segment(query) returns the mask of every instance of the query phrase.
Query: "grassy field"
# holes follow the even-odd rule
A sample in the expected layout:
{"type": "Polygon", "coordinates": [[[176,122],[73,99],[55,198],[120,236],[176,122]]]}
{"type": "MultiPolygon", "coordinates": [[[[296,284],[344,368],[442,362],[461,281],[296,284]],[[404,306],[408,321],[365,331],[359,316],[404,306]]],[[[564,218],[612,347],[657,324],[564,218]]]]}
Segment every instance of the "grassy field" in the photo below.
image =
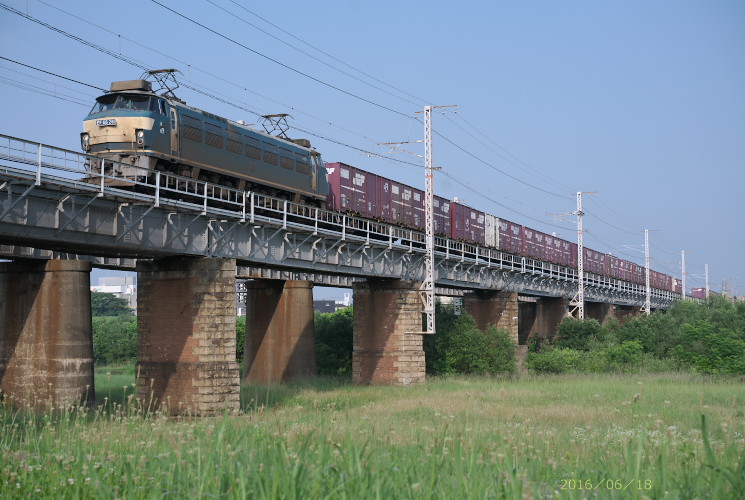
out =
{"type": "Polygon", "coordinates": [[[0,431],[0,496],[7,498],[559,498],[742,498],[745,494],[745,386],[742,379],[704,378],[682,374],[525,377],[514,379],[433,378],[420,387],[357,387],[346,381],[330,379],[271,387],[243,387],[242,395],[243,415],[205,419],[168,419],[158,415],[141,415],[125,401],[132,392],[132,369],[104,369],[96,373],[99,407],[71,411],[61,416],[28,417],[3,409],[5,424],[0,431]]]}

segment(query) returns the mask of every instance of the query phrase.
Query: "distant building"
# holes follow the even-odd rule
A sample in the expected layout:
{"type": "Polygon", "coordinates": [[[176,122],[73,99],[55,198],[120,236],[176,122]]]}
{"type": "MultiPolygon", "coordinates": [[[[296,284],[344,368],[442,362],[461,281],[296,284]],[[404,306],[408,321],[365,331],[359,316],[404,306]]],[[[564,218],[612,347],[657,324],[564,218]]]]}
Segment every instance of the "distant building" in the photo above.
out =
{"type": "Polygon", "coordinates": [[[318,311],[322,313],[332,313],[345,308],[352,304],[352,299],[350,293],[345,293],[341,300],[329,299],[313,300],[314,310],[318,311]]]}
{"type": "Polygon", "coordinates": [[[137,304],[137,298],[136,279],[128,277],[101,277],[99,280],[99,285],[90,287],[91,292],[111,293],[118,297],[126,300],[128,305],[131,309],[136,310],[137,304]]]}

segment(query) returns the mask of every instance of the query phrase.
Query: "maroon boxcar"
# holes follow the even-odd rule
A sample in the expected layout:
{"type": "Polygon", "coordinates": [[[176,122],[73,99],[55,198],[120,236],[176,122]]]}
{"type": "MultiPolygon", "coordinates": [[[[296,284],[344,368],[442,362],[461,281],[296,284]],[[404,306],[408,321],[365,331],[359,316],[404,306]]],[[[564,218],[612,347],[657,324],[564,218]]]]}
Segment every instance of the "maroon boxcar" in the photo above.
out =
{"type": "Polygon", "coordinates": [[[354,213],[364,217],[377,218],[380,211],[378,190],[380,177],[374,174],[343,163],[326,163],[329,185],[329,194],[327,198],[327,208],[354,213]]]}
{"type": "Polygon", "coordinates": [[[586,247],[584,247],[584,260],[583,262],[585,271],[601,275],[607,275],[607,261],[608,255],[586,247]]]}
{"type": "Polygon", "coordinates": [[[548,245],[548,234],[523,226],[523,249],[522,254],[528,257],[540,260],[550,261],[551,253],[551,249],[548,245]]]}
{"type": "Polygon", "coordinates": [[[522,226],[513,222],[501,218],[498,220],[499,236],[499,249],[514,254],[521,254],[523,245],[522,240],[523,235],[522,226]]]}
{"type": "Polygon", "coordinates": [[[485,213],[454,201],[450,203],[451,235],[452,238],[472,243],[485,244],[485,224],[486,218],[485,213]]]}
{"type": "Polygon", "coordinates": [[[438,196],[433,196],[434,230],[435,234],[450,237],[452,233],[451,230],[451,222],[450,207],[451,203],[448,199],[438,196]]]}
{"type": "MultiPolygon", "coordinates": [[[[706,289],[704,288],[692,288],[691,291],[691,296],[694,298],[702,299],[706,299],[706,289]]],[[[710,297],[719,295],[718,293],[714,292],[710,289],[709,291],[709,295],[710,297]]]]}

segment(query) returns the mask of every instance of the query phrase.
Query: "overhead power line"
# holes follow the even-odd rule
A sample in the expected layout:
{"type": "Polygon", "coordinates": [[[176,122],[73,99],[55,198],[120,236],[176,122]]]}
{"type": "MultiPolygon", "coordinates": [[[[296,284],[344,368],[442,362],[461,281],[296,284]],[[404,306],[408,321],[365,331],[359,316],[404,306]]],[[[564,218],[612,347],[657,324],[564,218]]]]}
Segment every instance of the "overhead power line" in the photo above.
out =
{"type": "Polygon", "coordinates": [[[439,137],[456,148],[479,162],[500,173],[520,183],[550,195],[561,198],[572,198],[568,196],[555,193],[544,189],[510,174],[477,156],[451,140],[440,133],[435,131],[434,133],[439,137]]]}
{"type": "Polygon", "coordinates": [[[402,116],[411,117],[407,114],[365,98],[360,96],[317,78],[251,48],[181,13],[164,5],[156,0],[150,0],[154,3],[176,15],[216,35],[246,50],[289,70],[327,87],[359,100],[388,111],[402,116]]]}
{"type": "Polygon", "coordinates": [[[274,39],[285,45],[318,62],[343,74],[351,78],[400,100],[421,108],[421,102],[414,102],[408,99],[399,96],[385,89],[381,88],[343,70],[285,41],[230,11],[210,0],[205,0],[218,9],[274,39]]]}
{"type": "Polygon", "coordinates": [[[536,175],[546,180],[547,183],[552,184],[568,191],[572,190],[570,187],[553,179],[539,170],[533,167],[506,149],[465,119],[459,111],[455,116],[473,130],[480,135],[486,140],[503,152],[501,153],[486,145],[464,129],[459,126],[463,131],[493,152],[507,161],[519,169],[529,174],[536,175]]]}
{"type": "MultiPolygon", "coordinates": [[[[15,60],[0,56],[0,59],[4,60],[38,71],[72,82],[105,92],[106,90],[96,86],[92,85],[67,77],[45,70],[32,66],[25,64],[15,60]]],[[[0,6],[5,7],[1,3],[0,6]]]]}
{"type": "Polygon", "coordinates": [[[0,83],[50,97],[76,104],[82,106],[89,106],[89,103],[83,103],[76,98],[55,92],[11,79],[0,77],[0,83]]]}
{"type": "Polygon", "coordinates": [[[280,31],[284,33],[298,41],[343,65],[373,80],[421,102],[431,102],[430,100],[421,98],[387,83],[343,61],[289,32],[265,18],[257,14],[253,11],[239,4],[233,0],[228,0],[233,4],[256,17],[280,31]]]}

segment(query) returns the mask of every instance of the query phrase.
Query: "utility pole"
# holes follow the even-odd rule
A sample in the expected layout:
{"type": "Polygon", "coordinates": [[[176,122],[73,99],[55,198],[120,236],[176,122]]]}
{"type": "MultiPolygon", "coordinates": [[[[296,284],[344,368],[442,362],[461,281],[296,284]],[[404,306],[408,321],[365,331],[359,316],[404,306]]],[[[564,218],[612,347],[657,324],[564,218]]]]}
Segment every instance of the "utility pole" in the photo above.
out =
{"type": "Polygon", "coordinates": [[[709,283],[709,265],[705,263],[705,297],[708,301],[709,297],[710,290],[709,283]]]}
{"type": "Polygon", "coordinates": [[[582,208],[582,192],[577,192],[577,209],[574,213],[577,217],[577,225],[578,265],[578,291],[573,302],[569,305],[574,305],[578,313],[578,320],[584,320],[584,267],[583,236],[583,223],[582,219],[584,215],[582,208]]]}
{"type": "Polygon", "coordinates": [[[426,243],[425,276],[421,289],[423,293],[424,311],[426,318],[426,332],[430,334],[435,333],[435,306],[434,287],[435,283],[434,254],[434,244],[433,173],[431,118],[432,106],[424,106],[424,113],[425,168],[426,189],[425,198],[425,229],[426,243]]]}
{"type": "Polygon", "coordinates": [[[682,264],[681,262],[682,270],[682,300],[685,301],[686,299],[686,279],[685,256],[685,250],[682,250],[681,253],[682,264]]]}
{"type": "Polygon", "coordinates": [[[648,316],[651,311],[651,297],[650,274],[650,265],[649,242],[649,230],[645,228],[645,280],[646,288],[645,307],[645,311],[648,316]]]}
{"type": "Polygon", "coordinates": [[[432,109],[452,106],[435,106],[425,105],[424,110],[424,133],[425,155],[425,178],[426,182],[425,203],[425,233],[426,241],[425,276],[421,288],[424,311],[426,318],[426,333],[435,334],[435,286],[434,243],[434,195],[433,178],[434,170],[432,154],[432,126],[431,119],[432,109]]]}

